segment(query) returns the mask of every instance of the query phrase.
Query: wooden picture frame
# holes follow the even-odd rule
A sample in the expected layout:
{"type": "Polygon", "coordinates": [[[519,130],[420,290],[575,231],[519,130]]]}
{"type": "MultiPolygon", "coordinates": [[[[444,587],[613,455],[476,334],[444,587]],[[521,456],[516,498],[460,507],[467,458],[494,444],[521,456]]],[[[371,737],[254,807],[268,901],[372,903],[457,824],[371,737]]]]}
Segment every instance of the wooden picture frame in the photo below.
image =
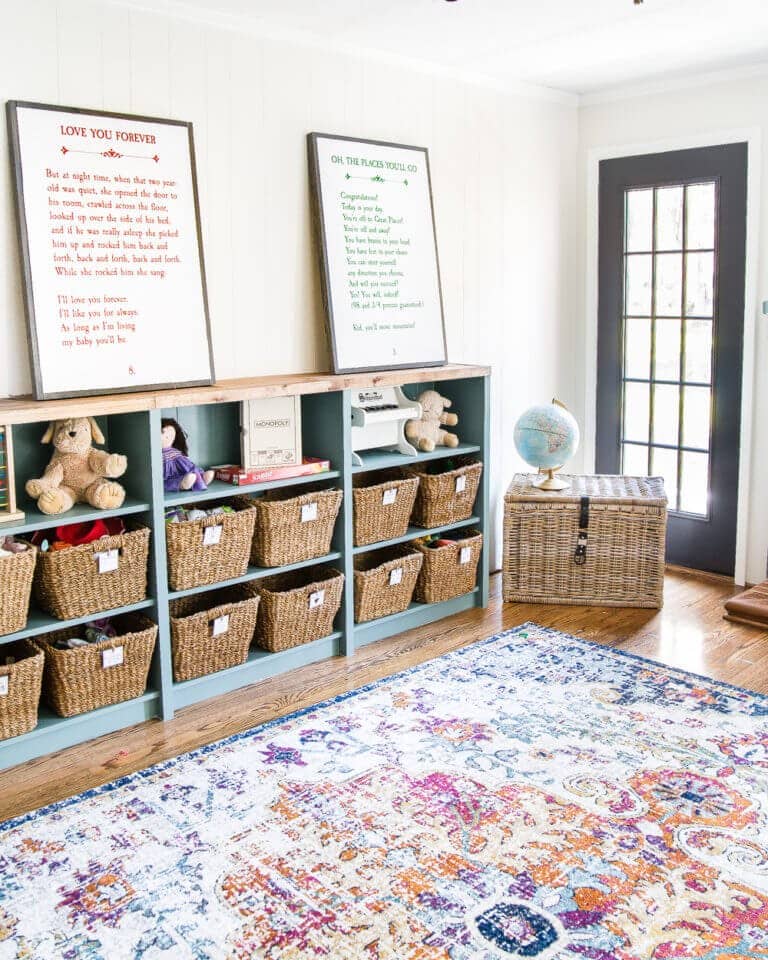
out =
{"type": "Polygon", "coordinates": [[[313,132],[307,135],[311,198],[328,337],[335,374],[444,365],[447,361],[443,303],[428,152],[427,148],[388,142],[313,132]]]}
{"type": "Polygon", "coordinates": [[[12,429],[10,425],[0,424],[0,534],[2,534],[3,524],[11,522],[23,522],[25,514],[17,509],[15,482],[12,429]]]}
{"type": "Polygon", "coordinates": [[[212,384],[215,378],[201,229],[192,124],[182,121],[22,101],[7,101],[6,109],[33,386],[37,400],[212,384]]]}

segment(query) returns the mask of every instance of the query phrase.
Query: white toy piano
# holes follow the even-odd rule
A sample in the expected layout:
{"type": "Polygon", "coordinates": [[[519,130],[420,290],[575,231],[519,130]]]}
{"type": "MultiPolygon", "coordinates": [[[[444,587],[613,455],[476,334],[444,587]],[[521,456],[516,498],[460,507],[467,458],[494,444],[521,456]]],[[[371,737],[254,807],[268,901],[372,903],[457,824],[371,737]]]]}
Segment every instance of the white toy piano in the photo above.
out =
{"type": "Polygon", "coordinates": [[[409,399],[399,387],[368,388],[352,392],[352,457],[354,466],[363,466],[358,450],[386,449],[414,457],[418,452],[406,438],[404,432],[406,421],[413,419],[419,419],[422,415],[422,406],[417,402],[409,399]]]}

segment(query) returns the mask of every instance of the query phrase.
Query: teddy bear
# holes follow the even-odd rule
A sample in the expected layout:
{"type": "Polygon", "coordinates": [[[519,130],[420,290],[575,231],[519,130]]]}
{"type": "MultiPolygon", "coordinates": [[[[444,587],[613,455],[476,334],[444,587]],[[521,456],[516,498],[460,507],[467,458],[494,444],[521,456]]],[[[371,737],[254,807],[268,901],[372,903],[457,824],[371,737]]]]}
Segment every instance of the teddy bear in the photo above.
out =
{"type": "Polygon", "coordinates": [[[455,426],[458,422],[458,416],[452,413],[444,413],[445,409],[452,406],[451,400],[442,396],[435,390],[426,390],[417,399],[422,407],[422,415],[420,419],[412,419],[407,422],[405,428],[406,438],[419,450],[425,452],[431,452],[439,445],[453,448],[458,446],[459,440],[455,434],[443,430],[442,426],[455,426]]]}
{"type": "Polygon", "coordinates": [[[126,456],[96,449],[92,443],[103,444],[106,439],[92,416],[52,421],[42,437],[41,443],[53,443],[55,451],[42,477],[28,480],[25,487],[27,494],[36,501],[40,511],[46,514],[58,514],[66,512],[77,503],[86,503],[103,510],[119,508],[125,500],[125,489],[113,479],[123,475],[127,468],[126,456]]]}

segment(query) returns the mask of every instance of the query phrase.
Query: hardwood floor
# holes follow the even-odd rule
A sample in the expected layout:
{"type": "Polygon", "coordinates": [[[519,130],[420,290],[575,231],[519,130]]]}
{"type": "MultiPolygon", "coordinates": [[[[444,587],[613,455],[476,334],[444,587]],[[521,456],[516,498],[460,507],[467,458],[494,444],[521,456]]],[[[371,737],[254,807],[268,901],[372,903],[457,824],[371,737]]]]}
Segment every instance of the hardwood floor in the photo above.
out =
{"type": "Polygon", "coordinates": [[[674,666],[768,694],[768,633],[722,620],[722,602],[739,591],[727,582],[675,569],[667,572],[664,610],[658,611],[543,605],[501,604],[501,577],[492,577],[491,602],[486,610],[471,610],[438,624],[433,624],[363,648],[350,658],[336,658],[185,709],[170,722],[152,721],[0,773],[0,821],[79,792],[362,685],[530,620],[647,657],[674,666]]]}

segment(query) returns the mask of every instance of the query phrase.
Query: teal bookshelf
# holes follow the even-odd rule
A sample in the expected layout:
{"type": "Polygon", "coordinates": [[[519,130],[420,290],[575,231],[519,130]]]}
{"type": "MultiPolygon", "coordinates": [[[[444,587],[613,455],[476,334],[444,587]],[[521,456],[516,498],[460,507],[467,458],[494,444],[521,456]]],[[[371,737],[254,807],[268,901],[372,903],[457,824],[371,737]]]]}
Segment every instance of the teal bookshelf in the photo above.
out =
{"type": "MultiPolygon", "coordinates": [[[[43,402],[24,400],[0,401],[0,423],[11,424],[18,504],[26,517],[0,525],[0,533],[30,534],[36,530],[115,515],[135,519],[151,529],[147,599],[109,614],[140,610],[159,625],[158,639],[145,693],[137,699],[70,718],[59,718],[41,704],[38,726],[27,735],[0,741],[0,770],[154,718],[168,719],[185,707],[332,657],[352,655],[357,648],[488,602],[488,552],[483,548],[474,591],[436,604],[412,603],[405,612],[356,625],[353,616],[353,558],[358,554],[436,533],[469,528],[488,531],[488,470],[489,369],[482,367],[450,366],[341,376],[319,375],[227,381],[213,386],[184,390],[43,402]],[[275,568],[249,567],[243,576],[215,584],[172,592],[167,581],[164,510],[170,504],[215,502],[229,497],[306,484],[340,488],[344,495],[329,554],[315,559],[275,568]],[[175,683],[172,672],[169,601],[291,570],[331,564],[345,574],[345,589],[332,634],[314,642],[274,654],[253,647],[245,664],[192,680],[175,683]],[[163,489],[159,423],[164,415],[180,420],[190,437],[190,454],[200,465],[239,462],[239,401],[277,394],[301,395],[304,454],[330,460],[331,470],[323,474],[240,487],[214,482],[206,491],[166,494],[163,489]],[[361,547],[353,546],[352,474],[462,455],[474,454],[486,464],[472,518],[430,530],[411,526],[404,536],[361,547]],[[39,442],[48,419],[93,414],[106,437],[107,449],[128,455],[129,469],[121,480],[128,494],[119,510],[99,511],[84,505],[54,519],[41,514],[23,493],[24,480],[43,471],[51,450],[39,442]],[[458,449],[441,448],[412,457],[381,451],[362,453],[363,466],[353,466],[351,443],[351,389],[374,385],[405,384],[405,392],[412,397],[433,386],[451,399],[460,419],[457,430],[462,442],[458,449]]],[[[25,630],[0,637],[0,656],[3,644],[89,621],[94,615],[63,622],[32,607],[25,630]]]]}

